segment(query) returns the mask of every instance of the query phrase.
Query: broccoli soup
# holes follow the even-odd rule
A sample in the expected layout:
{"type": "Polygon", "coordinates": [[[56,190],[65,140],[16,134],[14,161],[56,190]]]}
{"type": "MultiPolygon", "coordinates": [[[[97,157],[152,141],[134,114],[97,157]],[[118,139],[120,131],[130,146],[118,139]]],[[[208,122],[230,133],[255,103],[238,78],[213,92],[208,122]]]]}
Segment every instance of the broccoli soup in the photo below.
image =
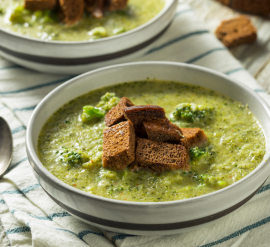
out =
{"type": "MultiPolygon", "coordinates": [[[[115,35],[120,34],[133,29],[147,22],[158,14],[165,5],[165,0],[129,0],[126,6],[124,5],[123,9],[117,9],[108,7],[98,11],[85,5],[85,9],[78,12],[78,17],[70,17],[69,14],[71,11],[66,10],[66,16],[63,17],[63,11],[59,10],[59,6],[57,6],[51,10],[36,10],[36,11],[25,9],[23,0],[0,0],[0,26],[4,29],[35,38],[48,41],[52,40],[59,41],[83,41],[94,40],[115,35]]],[[[38,6],[30,6],[30,9],[38,9],[38,6]]],[[[63,8],[65,11],[67,8],[63,8]]]]}
{"type": "MultiPolygon", "coordinates": [[[[262,128],[247,106],[219,93],[200,87],[174,82],[147,80],[120,84],[96,90],[70,101],[54,113],[43,126],[38,141],[38,155],[45,168],[60,180],[73,187],[91,194],[113,199],[142,202],[160,202],[192,198],[219,190],[236,182],[254,170],[263,159],[265,152],[265,138],[262,128]],[[193,129],[202,133],[203,141],[198,145],[185,148],[175,143],[176,139],[167,145],[177,146],[181,153],[188,154],[189,158],[184,160],[185,164],[173,170],[167,169],[138,169],[134,169],[134,162],[127,166],[123,166],[118,169],[105,165],[103,150],[106,136],[111,128],[129,128],[134,125],[128,120],[123,120],[108,128],[108,114],[119,106],[125,100],[127,109],[144,106],[158,109],[159,112],[165,113],[170,125],[180,130],[173,133],[173,139],[178,133],[184,141],[186,130],[193,129]]],[[[146,141],[142,138],[136,138],[140,140],[136,148],[146,141]]],[[[149,146],[156,150],[157,140],[154,145],[149,146]]],[[[147,139],[147,143],[155,142],[147,139]]],[[[171,148],[167,148],[169,153],[171,148]]]]}

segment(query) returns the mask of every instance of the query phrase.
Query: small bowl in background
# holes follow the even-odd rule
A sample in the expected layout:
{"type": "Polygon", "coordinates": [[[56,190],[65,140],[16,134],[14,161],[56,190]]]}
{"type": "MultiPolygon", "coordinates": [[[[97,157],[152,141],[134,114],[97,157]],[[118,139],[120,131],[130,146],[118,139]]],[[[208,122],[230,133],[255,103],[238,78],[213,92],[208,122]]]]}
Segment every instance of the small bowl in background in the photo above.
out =
{"type": "Polygon", "coordinates": [[[165,0],[165,6],[156,16],[146,23],[130,31],[114,36],[91,41],[72,42],[58,41],[45,41],[21,35],[14,32],[8,31],[0,27],[0,35],[1,39],[0,50],[0,55],[9,60],[15,63],[28,68],[42,72],[58,74],[69,74],[71,75],[83,73],[93,69],[114,64],[129,62],[145,53],[153,44],[168,28],[173,18],[178,2],[177,0],[165,0]]]}

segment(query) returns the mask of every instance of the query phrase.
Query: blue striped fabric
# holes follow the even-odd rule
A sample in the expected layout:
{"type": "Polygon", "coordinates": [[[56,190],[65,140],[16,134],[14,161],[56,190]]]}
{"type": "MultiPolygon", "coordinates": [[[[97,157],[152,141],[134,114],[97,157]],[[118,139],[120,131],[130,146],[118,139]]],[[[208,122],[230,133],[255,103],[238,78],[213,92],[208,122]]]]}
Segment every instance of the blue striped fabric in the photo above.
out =
{"type": "MultiPolygon", "coordinates": [[[[248,211],[241,220],[228,222],[225,217],[220,225],[207,226],[192,233],[188,233],[166,237],[155,236],[149,237],[140,237],[127,234],[105,232],[104,234],[94,227],[81,223],[53,203],[43,191],[33,176],[27,160],[23,132],[26,128],[30,115],[42,98],[53,89],[62,83],[74,77],[71,76],[56,76],[34,72],[8,62],[4,59],[0,59],[0,91],[1,101],[5,104],[0,106],[0,112],[11,124],[11,128],[14,135],[14,161],[0,187],[1,194],[0,205],[0,212],[9,212],[10,215],[1,218],[3,224],[6,228],[6,234],[11,241],[18,241],[19,237],[27,235],[26,242],[30,239],[29,246],[33,245],[29,236],[42,226],[44,235],[51,231],[56,232],[60,237],[62,232],[68,233],[68,237],[72,236],[83,246],[87,245],[96,247],[113,246],[159,246],[164,247],[184,245],[188,247],[198,246],[202,247],[219,246],[241,246],[236,243],[245,233],[261,229],[269,224],[270,218],[266,205],[269,201],[270,183],[263,186],[252,201],[239,209],[238,214],[248,211]],[[260,205],[261,211],[257,211],[253,218],[249,215],[254,212],[256,204],[260,205]],[[111,244],[107,244],[105,236],[110,240],[111,244]],[[217,232],[220,227],[222,231],[217,232]]],[[[176,61],[199,65],[214,69],[242,81],[260,95],[264,95],[265,91],[259,86],[241,65],[238,61],[233,58],[227,49],[218,42],[204,25],[197,20],[189,6],[179,5],[172,24],[163,36],[138,60],[155,60],[176,61]]],[[[249,247],[255,245],[251,238],[249,247]]],[[[46,246],[45,242],[41,243],[46,246]]]]}

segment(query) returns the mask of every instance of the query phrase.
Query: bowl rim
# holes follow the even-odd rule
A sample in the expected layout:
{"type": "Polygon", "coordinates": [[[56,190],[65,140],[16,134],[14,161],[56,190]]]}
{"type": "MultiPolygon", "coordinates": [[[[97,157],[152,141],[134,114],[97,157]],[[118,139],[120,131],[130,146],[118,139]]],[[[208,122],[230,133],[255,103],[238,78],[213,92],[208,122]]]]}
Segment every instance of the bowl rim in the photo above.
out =
{"type": "Polygon", "coordinates": [[[135,28],[123,33],[112,36],[99,39],[90,41],[91,40],[77,41],[59,41],[49,40],[47,41],[25,35],[20,34],[13,31],[10,31],[0,26],[0,33],[2,32],[8,35],[14,36],[16,38],[22,39],[27,41],[36,42],[40,44],[45,45],[49,44],[59,46],[67,45],[70,46],[75,45],[94,44],[98,43],[100,44],[114,40],[120,39],[123,37],[129,36],[141,31],[147,28],[160,19],[178,0],[163,0],[165,1],[164,6],[160,12],[151,19],[145,23],[135,28]]]}
{"type": "Polygon", "coordinates": [[[233,190],[237,186],[243,183],[251,177],[258,173],[261,169],[267,165],[268,160],[270,160],[270,150],[267,150],[267,139],[265,135],[266,147],[266,152],[261,163],[251,172],[243,178],[236,182],[226,187],[216,191],[196,197],[185,199],[161,202],[144,202],[126,201],[108,198],[91,194],[75,188],[65,183],[56,177],[46,169],[38,158],[32,139],[32,129],[34,125],[34,121],[40,109],[42,110],[47,101],[56,96],[59,92],[64,91],[65,88],[71,84],[76,83],[76,81],[82,78],[90,76],[95,73],[99,73],[108,70],[113,70],[119,68],[134,66],[145,66],[149,65],[153,66],[157,65],[181,67],[196,70],[217,76],[230,81],[249,93],[260,103],[264,110],[268,113],[268,117],[270,117],[270,107],[258,94],[241,82],[222,73],[211,69],[200,66],[176,62],[148,61],[146,62],[136,62],[113,65],[90,71],[75,77],[67,81],[54,89],[42,99],[35,109],[29,121],[26,133],[26,148],[29,161],[35,172],[45,180],[50,182],[51,186],[55,187],[56,186],[66,193],[75,194],[89,199],[103,201],[109,203],[124,205],[130,205],[140,207],[152,205],[155,206],[162,206],[178,204],[185,204],[194,203],[216,195],[217,194],[221,194],[229,190],[233,190]]]}

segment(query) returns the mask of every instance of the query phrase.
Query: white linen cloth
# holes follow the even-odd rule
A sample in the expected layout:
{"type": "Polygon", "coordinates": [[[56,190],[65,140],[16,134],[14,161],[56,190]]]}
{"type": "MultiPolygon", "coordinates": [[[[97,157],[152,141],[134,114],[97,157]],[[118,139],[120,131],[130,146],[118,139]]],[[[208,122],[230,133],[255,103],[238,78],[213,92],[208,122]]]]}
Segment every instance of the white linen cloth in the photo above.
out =
{"type": "MultiPolygon", "coordinates": [[[[71,77],[43,74],[20,67],[0,57],[0,113],[8,122],[12,130],[14,141],[14,156],[10,170],[0,181],[0,225],[2,224],[3,231],[0,235],[1,246],[66,246],[92,246],[96,247],[117,246],[121,247],[142,246],[182,246],[189,247],[198,246],[203,247],[220,246],[270,246],[270,181],[269,179],[256,195],[246,204],[220,221],[188,233],[166,236],[132,236],[124,234],[108,232],[86,224],[76,219],[53,202],[42,189],[32,174],[32,169],[27,159],[25,147],[25,132],[30,117],[35,107],[45,95],[71,77]]],[[[188,5],[179,5],[173,23],[163,36],[156,42],[154,47],[145,54],[140,60],[147,61],[155,60],[184,62],[204,66],[224,73],[239,80],[261,95],[270,104],[270,98],[251,76],[220,42],[206,28],[196,17],[188,5]]]]}

